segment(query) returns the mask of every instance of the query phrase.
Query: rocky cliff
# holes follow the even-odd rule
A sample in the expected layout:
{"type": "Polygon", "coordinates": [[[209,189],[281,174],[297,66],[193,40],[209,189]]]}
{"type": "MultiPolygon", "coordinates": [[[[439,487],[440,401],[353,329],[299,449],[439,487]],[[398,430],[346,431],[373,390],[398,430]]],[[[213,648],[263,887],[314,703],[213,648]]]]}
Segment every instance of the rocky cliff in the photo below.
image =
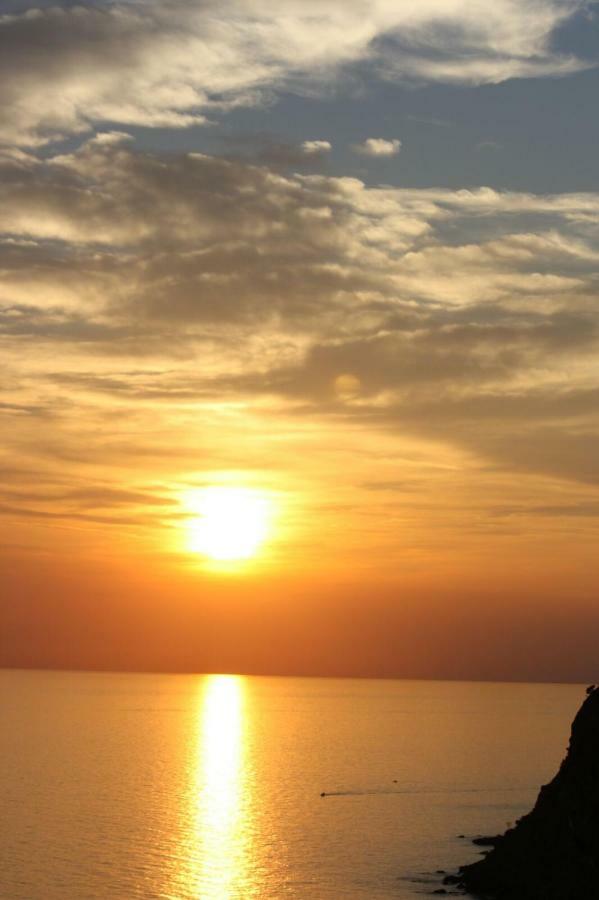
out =
{"type": "Polygon", "coordinates": [[[557,774],[549,784],[542,787],[533,810],[502,836],[485,840],[492,848],[485,858],[473,864],[461,867],[458,875],[447,877],[446,883],[455,885],[478,897],[496,900],[599,900],[599,689],[592,687],[574,720],[567,754],[557,774]]]}

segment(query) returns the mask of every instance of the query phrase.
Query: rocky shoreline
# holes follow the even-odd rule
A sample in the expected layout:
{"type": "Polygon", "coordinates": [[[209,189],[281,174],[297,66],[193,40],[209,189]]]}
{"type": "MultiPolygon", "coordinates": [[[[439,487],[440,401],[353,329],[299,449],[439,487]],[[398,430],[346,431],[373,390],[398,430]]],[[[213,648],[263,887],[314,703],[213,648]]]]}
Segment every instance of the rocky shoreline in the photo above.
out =
{"type": "Polygon", "coordinates": [[[592,900],[599,897],[599,690],[592,685],[587,691],[587,696],[573,722],[567,754],[553,780],[541,788],[534,809],[502,835],[474,840],[477,845],[491,848],[482,860],[460,867],[458,874],[445,876],[443,883],[485,900],[592,900]]]}

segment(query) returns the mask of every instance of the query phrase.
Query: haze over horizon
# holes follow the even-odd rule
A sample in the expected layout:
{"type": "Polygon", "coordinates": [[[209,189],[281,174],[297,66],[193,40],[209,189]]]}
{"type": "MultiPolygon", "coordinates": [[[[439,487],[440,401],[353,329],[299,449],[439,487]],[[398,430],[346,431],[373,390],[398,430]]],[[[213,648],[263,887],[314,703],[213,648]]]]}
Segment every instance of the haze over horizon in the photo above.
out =
{"type": "Polygon", "coordinates": [[[54,3],[50,0],[0,0],[0,337],[3,365],[0,458],[0,666],[596,682],[599,436],[598,310],[599,208],[599,3],[574,0],[423,1],[416,6],[384,0],[190,0],[54,3]]]}

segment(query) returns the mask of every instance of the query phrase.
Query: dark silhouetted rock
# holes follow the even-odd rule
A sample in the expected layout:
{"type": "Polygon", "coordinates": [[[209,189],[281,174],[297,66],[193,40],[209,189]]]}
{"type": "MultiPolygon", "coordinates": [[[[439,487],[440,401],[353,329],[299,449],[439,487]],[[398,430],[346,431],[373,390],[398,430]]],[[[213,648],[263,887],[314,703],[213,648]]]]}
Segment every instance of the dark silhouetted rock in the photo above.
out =
{"type": "Polygon", "coordinates": [[[474,838],[472,843],[479,846],[490,847],[494,847],[501,841],[502,837],[500,834],[496,836],[488,837],[484,837],[474,838]]]}
{"type": "Polygon", "coordinates": [[[488,839],[478,839],[475,844],[492,846],[492,850],[480,861],[461,867],[457,876],[448,876],[443,883],[454,884],[477,896],[494,900],[591,900],[599,897],[599,689],[592,689],[573,721],[568,752],[557,774],[549,784],[542,787],[533,810],[502,836],[488,839]]]}

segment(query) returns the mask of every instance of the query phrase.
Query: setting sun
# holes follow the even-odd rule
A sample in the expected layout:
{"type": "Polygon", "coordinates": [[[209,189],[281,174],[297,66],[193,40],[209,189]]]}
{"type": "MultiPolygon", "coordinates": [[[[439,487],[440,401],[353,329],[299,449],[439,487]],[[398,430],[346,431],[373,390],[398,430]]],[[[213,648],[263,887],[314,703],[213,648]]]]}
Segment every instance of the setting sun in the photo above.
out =
{"type": "Polygon", "coordinates": [[[217,561],[228,562],[248,559],[255,555],[268,535],[272,519],[272,502],[265,494],[253,489],[224,486],[214,486],[199,490],[190,498],[189,505],[198,516],[190,521],[189,532],[189,549],[217,561]]]}

